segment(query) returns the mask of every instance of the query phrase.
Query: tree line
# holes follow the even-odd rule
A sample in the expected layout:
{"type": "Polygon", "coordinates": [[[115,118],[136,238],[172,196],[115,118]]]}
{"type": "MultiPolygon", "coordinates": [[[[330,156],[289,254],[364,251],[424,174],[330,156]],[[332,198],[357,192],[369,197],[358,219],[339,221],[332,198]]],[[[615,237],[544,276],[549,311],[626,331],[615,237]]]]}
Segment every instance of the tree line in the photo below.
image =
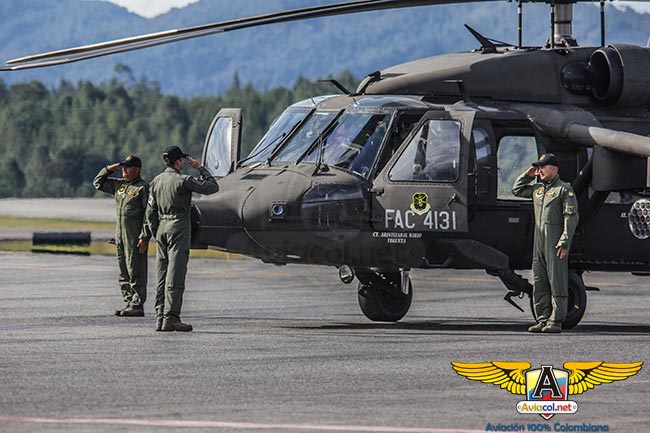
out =
{"type": "MultiPolygon", "coordinates": [[[[188,99],[162,93],[159,84],[144,77],[137,81],[131,80],[128,66],[118,65],[115,76],[107,83],[95,84],[89,81],[74,83],[63,80],[54,88],[48,89],[40,80],[8,86],[0,79],[0,197],[91,197],[97,194],[90,182],[102,167],[133,153],[143,160],[142,176],[150,180],[163,168],[161,155],[166,146],[177,145],[198,159],[201,154],[204,140],[212,119],[221,108],[234,107],[243,109],[242,154],[246,155],[254,146],[274,119],[290,104],[313,96],[338,92],[332,85],[301,77],[289,88],[280,87],[261,91],[248,84],[242,85],[236,74],[229,89],[219,96],[201,96],[188,99]]],[[[354,89],[358,80],[347,70],[335,78],[349,89],[354,89]]]]}

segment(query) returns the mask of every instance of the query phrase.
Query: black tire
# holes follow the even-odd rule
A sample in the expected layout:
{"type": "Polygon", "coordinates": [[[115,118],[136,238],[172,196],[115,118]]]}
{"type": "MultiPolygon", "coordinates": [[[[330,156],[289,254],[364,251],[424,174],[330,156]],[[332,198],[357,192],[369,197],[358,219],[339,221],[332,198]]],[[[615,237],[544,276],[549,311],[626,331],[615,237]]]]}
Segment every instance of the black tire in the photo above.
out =
{"type": "MultiPolygon", "coordinates": [[[[572,329],[577,326],[583,317],[587,307],[587,301],[586,288],[581,276],[574,271],[570,271],[568,278],[568,291],[567,314],[565,319],[562,324],[562,329],[572,329]]],[[[530,305],[533,316],[535,320],[537,319],[534,311],[532,295],[530,298],[530,305]]]]}
{"type": "Polygon", "coordinates": [[[358,299],[359,305],[364,315],[369,319],[373,321],[392,322],[396,322],[403,318],[408,311],[412,301],[412,285],[409,278],[409,285],[408,294],[404,294],[401,290],[396,289],[390,285],[385,285],[379,286],[371,284],[365,284],[359,283],[358,292],[358,299]]]}
{"type": "Polygon", "coordinates": [[[587,307],[587,301],[586,288],[581,276],[576,273],[577,272],[570,271],[568,281],[569,279],[568,308],[567,315],[562,325],[562,329],[571,329],[576,327],[583,317],[587,307]]]}

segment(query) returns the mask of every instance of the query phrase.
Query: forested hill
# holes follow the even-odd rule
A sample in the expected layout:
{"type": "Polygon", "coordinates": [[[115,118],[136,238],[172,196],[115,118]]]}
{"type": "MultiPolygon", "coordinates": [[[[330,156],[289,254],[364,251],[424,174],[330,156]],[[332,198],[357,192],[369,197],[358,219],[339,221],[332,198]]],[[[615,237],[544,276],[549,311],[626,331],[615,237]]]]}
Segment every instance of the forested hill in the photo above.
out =
{"type": "MultiPolygon", "coordinates": [[[[150,179],[163,169],[162,150],[171,145],[180,145],[187,152],[200,160],[204,139],[211,121],[221,107],[242,107],[244,116],[242,144],[244,154],[248,153],[280,112],[294,102],[316,95],[334,93],[330,83],[319,83],[299,78],[291,88],[280,87],[261,92],[248,85],[240,85],[236,78],[222,96],[207,96],[187,98],[163,94],[157,83],[145,80],[130,84],[113,77],[108,83],[96,85],[88,81],[73,83],[65,81],[51,89],[36,81],[7,86],[0,79],[0,197],[65,197],[103,195],[92,188],[91,181],[103,166],[121,160],[128,154],[136,154],[143,160],[143,178],[150,179]]],[[[335,77],[349,89],[358,83],[348,72],[335,77]]]]}
{"type": "MultiPolygon", "coordinates": [[[[124,54],[41,70],[5,73],[0,76],[7,84],[38,79],[51,89],[62,77],[71,82],[82,80],[106,83],[114,73],[115,65],[121,63],[129,66],[135,82],[144,76],[159,83],[163,93],[185,96],[221,94],[230,84],[236,71],[243,82],[251,82],[258,89],[292,85],[299,76],[314,78],[347,70],[358,76],[392,65],[431,55],[474,49],[478,44],[462,26],[467,23],[489,37],[516,43],[516,3],[495,2],[476,4],[422,7],[327,18],[237,31],[124,54]]],[[[1,0],[0,52],[2,61],[20,56],[123,37],[287,9],[332,2],[328,0],[205,0],[152,19],[145,19],[113,4],[95,0],[1,0]]],[[[645,45],[650,35],[650,15],[618,10],[608,4],[607,29],[608,43],[623,42],[645,45]]],[[[574,7],[574,34],[582,45],[599,43],[598,8],[592,4],[579,4],[574,7]]],[[[525,5],[524,44],[542,45],[549,34],[548,9],[545,5],[525,5]]]]}

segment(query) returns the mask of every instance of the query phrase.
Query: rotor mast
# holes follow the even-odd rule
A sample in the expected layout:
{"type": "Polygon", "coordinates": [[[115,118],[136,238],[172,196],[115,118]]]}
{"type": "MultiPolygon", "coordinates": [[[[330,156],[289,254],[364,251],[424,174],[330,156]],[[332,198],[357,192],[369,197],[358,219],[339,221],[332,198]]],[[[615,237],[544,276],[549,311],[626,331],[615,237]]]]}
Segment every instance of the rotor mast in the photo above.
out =
{"type": "Polygon", "coordinates": [[[578,45],[576,40],[572,34],[573,4],[571,1],[560,1],[547,1],[550,6],[551,37],[549,39],[546,44],[547,48],[566,47],[574,47],[578,45]]]}
{"type": "Polygon", "coordinates": [[[573,47],[578,45],[576,40],[572,34],[573,3],[551,3],[551,14],[552,30],[553,32],[551,46],[554,47],[558,46],[573,47]]]}

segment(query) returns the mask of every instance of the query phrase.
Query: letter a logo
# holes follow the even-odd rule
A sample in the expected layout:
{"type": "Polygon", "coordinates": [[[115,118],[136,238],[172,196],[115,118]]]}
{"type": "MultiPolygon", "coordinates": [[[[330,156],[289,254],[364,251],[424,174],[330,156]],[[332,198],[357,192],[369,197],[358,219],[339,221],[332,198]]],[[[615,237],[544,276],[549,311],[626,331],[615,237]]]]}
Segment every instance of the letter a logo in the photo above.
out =
{"type": "Polygon", "coordinates": [[[533,392],[532,397],[538,399],[543,399],[543,391],[551,391],[550,397],[555,399],[562,398],[562,395],[559,389],[558,384],[553,373],[553,366],[542,366],[541,372],[536,384],[533,392]]]}
{"type": "MultiPolygon", "coordinates": [[[[526,374],[527,400],[532,401],[566,401],[568,398],[568,371],[555,369],[551,366],[542,366],[542,368],[537,370],[529,370],[526,374]]],[[[548,421],[554,414],[550,413],[541,413],[540,416],[548,421]]]]}

